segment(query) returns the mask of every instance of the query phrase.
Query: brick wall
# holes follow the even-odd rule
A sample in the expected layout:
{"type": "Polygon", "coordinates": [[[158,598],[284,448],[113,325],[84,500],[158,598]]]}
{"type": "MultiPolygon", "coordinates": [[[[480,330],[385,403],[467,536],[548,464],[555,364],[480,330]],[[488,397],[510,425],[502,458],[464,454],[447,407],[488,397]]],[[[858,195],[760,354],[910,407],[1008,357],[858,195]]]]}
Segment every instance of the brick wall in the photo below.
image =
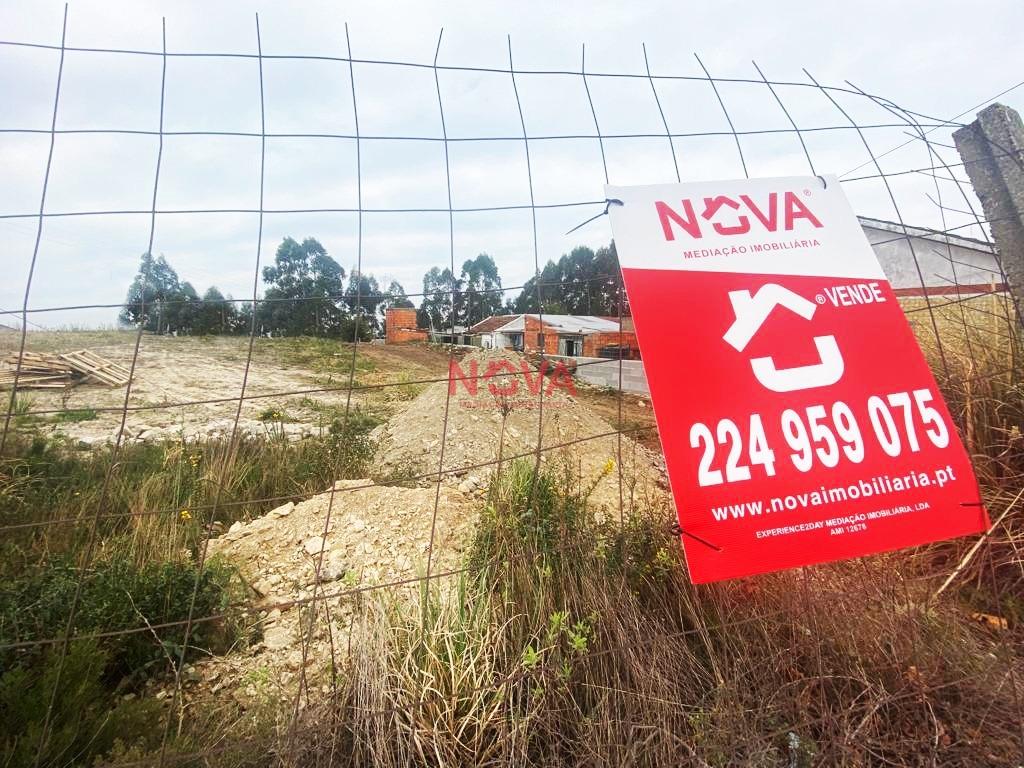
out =
{"type": "MultiPolygon", "coordinates": [[[[621,333],[617,331],[596,333],[583,335],[582,357],[599,357],[601,347],[616,346],[622,345],[630,350],[625,359],[640,359],[639,349],[634,331],[624,329],[621,333]]],[[[524,353],[539,353],[538,333],[543,332],[544,354],[559,356],[559,335],[557,330],[546,323],[542,324],[536,317],[527,316],[525,320],[524,341],[524,353]]]]}
{"type": "Polygon", "coordinates": [[[614,347],[621,346],[629,348],[629,354],[625,355],[625,359],[639,359],[639,349],[635,333],[623,329],[621,333],[617,331],[595,333],[583,336],[583,357],[600,357],[600,349],[604,347],[614,347]]]}
{"type": "Polygon", "coordinates": [[[543,333],[544,354],[557,355],[558,351],[558,336],[556,331],[546,324],[542,324],[538,318],[527,316],[525,320],[524,341],[524,352],[535,353],[541,351],[538,342],[538,334],[543,333]]]}
{"type": "Polygon", "coordinates": [[[386,310],[385,327],[385,343],[390,344],[397,344],[418,341],[426,341],[428,337],[428,332],[417,328],[416,308],[390,308],[386,310]]]}

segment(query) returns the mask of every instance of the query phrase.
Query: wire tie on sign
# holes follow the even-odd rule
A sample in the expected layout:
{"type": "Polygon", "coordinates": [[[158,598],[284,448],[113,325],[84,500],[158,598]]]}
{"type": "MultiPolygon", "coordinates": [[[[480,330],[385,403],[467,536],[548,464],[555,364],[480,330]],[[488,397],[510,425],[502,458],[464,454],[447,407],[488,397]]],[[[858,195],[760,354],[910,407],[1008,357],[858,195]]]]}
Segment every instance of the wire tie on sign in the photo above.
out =
{"type": "Polygon", "coordinates": [[[823,189],[827,189],[827,183],[825,179],[822,175],[817,175],[816,178],[818,178],[821,182],[823,186],[823,189]]]}
{"type": "Polygon", "coordinates": [[[588,219],[574,227],[564,234],[568,235],[578,230],[588,224],[609,213],[611,205],[623,206],[624,204],[622,200],[613,198],[605,200],[606,204],[604,211],[588,219]]]}
{"type": "Polygon", "coordinates": [[[670,534],[677,537],[686,536],[712,549],[717,552],[722,552],[721,548],[702,538],[683,529],[678,522],[674,522],[670,525],[669,530],[670,534]]]}
{"type": "Polygon", "coordinates": [[[981,500],[976,502],[961,502],[959,506],[966,507],[982,507],[985,505],[981,500]]]}

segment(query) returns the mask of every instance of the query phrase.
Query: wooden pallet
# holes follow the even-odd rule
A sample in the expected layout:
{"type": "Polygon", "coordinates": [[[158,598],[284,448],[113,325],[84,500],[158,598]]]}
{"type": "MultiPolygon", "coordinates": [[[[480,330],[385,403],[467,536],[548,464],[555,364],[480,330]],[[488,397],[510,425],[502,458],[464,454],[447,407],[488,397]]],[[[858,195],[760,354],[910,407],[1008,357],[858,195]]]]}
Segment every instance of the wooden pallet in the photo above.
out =
{"type": "Polygon", "coordinates": [[[24,352],[20,358],[16,355],[9,355],[2,361],[16,370],[0,370],[0,388],[14,387],[16,379],[18,388],[62,388],[80,383],[92,382],[117,387],[126,385],[130,379],[129,370],[86,349],[59,354],[24,352]]]}
{"type": "MultiPolygon", "coordinates": [[[[70,374],[74,371],[70,364],[62,360],[59,355],[39,353],[26,352],[22,355],[20,368],[23,372],[28,371],[42,373],[59,373],[70,374]]],[[[15,368],[19,367],[18,362],[19,358],[15,353],[6,357],[3,362],[15,368]]]]}
{"type": "Polygon", "coordinates": [[[16,379],[18,388],[64,388],[71,385],[74,381],[69,374],[47,374],[23,371],[16,375],[15,371],[2,370],[0,374],[0,388],[8,388],[14,386],[16,379]]]}
{"type": "Polygon", "coordinates": [[[131,378],[129,370],[87,350],[79,350],[72,352],[60,354],[59,358],[85,377],[99,383],[106,384],[110,386],[125,386],[131,378]]]}

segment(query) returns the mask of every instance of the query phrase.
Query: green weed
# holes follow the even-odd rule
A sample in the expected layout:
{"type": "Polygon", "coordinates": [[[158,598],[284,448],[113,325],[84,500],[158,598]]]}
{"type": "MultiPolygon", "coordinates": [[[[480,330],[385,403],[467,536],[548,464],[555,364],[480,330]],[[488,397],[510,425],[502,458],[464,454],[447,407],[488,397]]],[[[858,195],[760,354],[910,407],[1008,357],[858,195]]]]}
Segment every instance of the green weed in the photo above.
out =
{"type": "Polygon", "coordinates": [[[0,676],[0,719],[4,724],[0,742],[0,763],[9,768],[52,767],[71,765],[89,765],[114,751],[131,749],[148,752],[160,746],[161,730],[152,726],[159,721],[162,705],[154,700],[122,697],[104,680],[110,657],[95,639],[71,642],[62,661],[59,647],[48,650],[40,662],[33,666],[22,664],[6,667],[0,676]],[[59,695],[53,698],[54,689],[59,683],[59,695]],[[44,732],[44,725],[49,718],[49,728],[44,732]],[[52,699],[53,709],[46,717],[52,699]]]}
{"type": "Polygon", "coordinates": [[[94,420],[98,418],[97,412],[93,409],[77,409],[61,411],[54,415],[54,421],[60,423],[74,423],[94,420]]]}

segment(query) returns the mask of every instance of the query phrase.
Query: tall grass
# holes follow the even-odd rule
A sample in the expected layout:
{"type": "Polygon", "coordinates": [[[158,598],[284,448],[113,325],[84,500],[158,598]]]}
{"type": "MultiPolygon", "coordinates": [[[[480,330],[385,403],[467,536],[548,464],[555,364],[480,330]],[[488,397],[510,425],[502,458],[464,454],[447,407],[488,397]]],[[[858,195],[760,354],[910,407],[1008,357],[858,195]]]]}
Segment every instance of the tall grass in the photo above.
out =
{"type": "Polygon", "coordinates": [[[369,599],[353,631],[350,654],[341,665],[337,693],[303,712],[297,740],[281,740],[275,754],[287,765],[432,766],[520,765],[607,766],[636,765],[853,765],[886,764],[1014,765],[1020,738],[1009,671],[1014,663],[997,637],[948,603],[926,605],[927,592],[891,556],[701,589],[689,585],[677,545],[654,519],[635,519],[623,529],[595,522],[586,511],[586,498],[560,472],[532,479],[532,465],[513,465],[492,490],[472,551],[472,573],[446,589],[421,590],[417,606],[397,594],[369,599]]]}
{"type": "Polygon", "coordinates": [[[239,520],[263,513],[287,501],[325,490],[338,478],[361,476],[373,450],[367,433],[373,424],[356,412],[346,426],[338,422],[316,437],[291,442],[283,430],[270,428],[265,436],[226,440],[125,445],[116,456],[109,447],[84,453],[63,441],[40,437],[13,440],[0,462],[0,524],[8,526],[0,540],[0,723],[0,764],[8,767],[89,764],[109,754],[150,754],[164,709],[155,702],[137,698],[149,680],[173,674],[177,660],[242,648],[259,634],[250,630],[244,611],[249,595],[229,564],[215,561],[199,565],[204,541],[239,520]],[[221,618],[196,624],[183,648],[187,616],[221,618]],[[75,638],[65,649],[58,640],[69,630],[75,638]],[[59,680],[58,706],[50,710],[50,698],[59,680]]]}
{"type": "Polygon", "coordinates": [[[1002,518],[979,552],[967,559],[974,542],[960,539],[926,548],[921,555],[930,559],[935,568],[948,572],[963,566],[957,581],[965,586],[960,597],[977,610],[999,615],[1019,626],[1024,622],[1024,510],[1024,434],[1024,350],[1021,329],[1009,297],[991,296],[933,305],[931,312],[921,302],[907,307],[912,324],[960,432],[977,474],[982,498],[993,522],[1002,518]]]}
{"type": "Polygon", "coordinates": [[[212,530],[215,534],[235,521],[259,515],[292,499],[298,500],[328,488],[337,479],[363,476],[373,450],[368,433],[375,422],[355,411],[346,426],[339,421],[312,438],[294,441],[272,424],[262,436],[244,436],[233,442],[226,439],[127,444],[115,456],[110,445],[82,453],[59,439],[39,437],[17,440],[0,460],[0,515],[5,526],[20,526],[6,531],[0,539],[0,574],[80,548],[94,525],[104,550],[121,552],[141,565],[155,561],[174,560],[195,547],[212,530]]]}

